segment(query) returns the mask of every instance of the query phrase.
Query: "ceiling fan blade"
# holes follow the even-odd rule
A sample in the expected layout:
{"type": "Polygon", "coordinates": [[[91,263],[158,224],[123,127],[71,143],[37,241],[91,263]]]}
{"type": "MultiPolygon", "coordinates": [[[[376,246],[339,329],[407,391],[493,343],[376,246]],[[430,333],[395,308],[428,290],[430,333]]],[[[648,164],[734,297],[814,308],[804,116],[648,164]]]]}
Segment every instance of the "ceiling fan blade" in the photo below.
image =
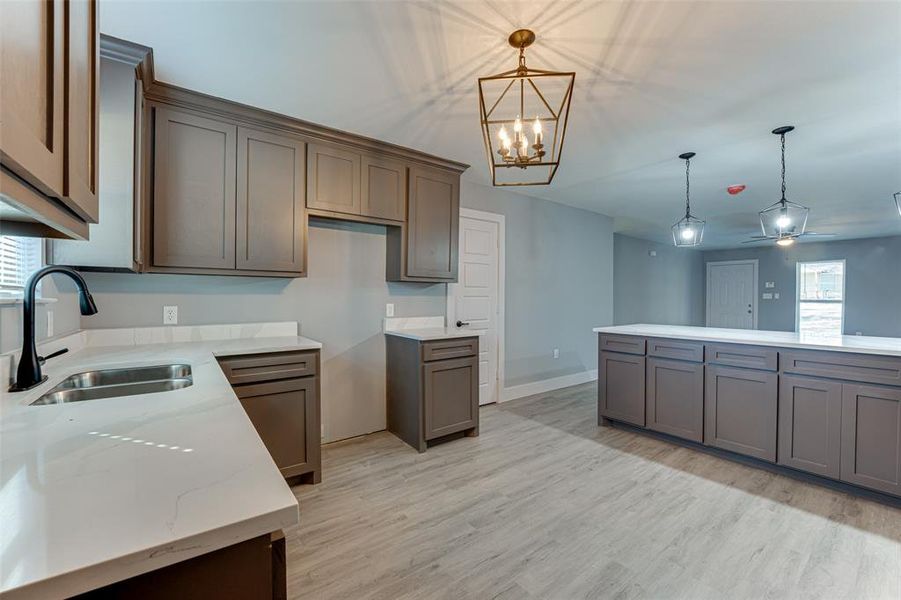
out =
{"type": "Polygon", "coordinates": [[[757,238],[752,238],[741,242],[742,244],[755,243],[767,241],[771,238],[763,237],[759,237],[757,238]]]}
{"type": "Polygon", "coordinates": [[[810,232],[806,232],[800,235],[805,236],[809,236],[828,237],[832,237],[838,234],[833,233],[824,233],[810,232]]]}

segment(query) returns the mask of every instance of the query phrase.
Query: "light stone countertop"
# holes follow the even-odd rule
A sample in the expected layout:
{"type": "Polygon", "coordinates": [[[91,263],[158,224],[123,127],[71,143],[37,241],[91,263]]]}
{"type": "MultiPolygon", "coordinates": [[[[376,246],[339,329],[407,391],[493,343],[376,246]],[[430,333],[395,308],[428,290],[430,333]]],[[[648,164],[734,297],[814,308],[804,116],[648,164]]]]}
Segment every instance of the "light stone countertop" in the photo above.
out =
{"type": "Polygon", "coordinates": [[[479,330],[451,327],[435,327],[433,328],[403,329],[391,330],[386,330],[384,335],[389,335],[423,341],[454,338],[473,337],[479,337],[481,332],[479,330]]]}
{"type": "Polygon", "coordinates": [[[2,392],[0,399],[0,594],[4,599],[66,597],[181,561],[298,523],[298,503],[270,456],[217,363],[216,356],[322,348],[320,343],[294,335],[270,337],[95,347],[90,346],[49,361],[43,369],[49,380],[34,390],[17,393],[2,392]],[[182,390],[58,405],[27,406],[70,374],[95,369],[185,362],[192,367],[193,385],[182,390]]]}
{"type": "Polygon", "coordinates": [[[601,333],[728,343],[815,350],[835,351],[886,356],[901,356],[901,338],[858,336],[839,336],[827,338],[805,335],[795,332],[698,327],[648,324],[632,324],[616,326],[597,327],[592,330],[596,333],[601,333]]]}

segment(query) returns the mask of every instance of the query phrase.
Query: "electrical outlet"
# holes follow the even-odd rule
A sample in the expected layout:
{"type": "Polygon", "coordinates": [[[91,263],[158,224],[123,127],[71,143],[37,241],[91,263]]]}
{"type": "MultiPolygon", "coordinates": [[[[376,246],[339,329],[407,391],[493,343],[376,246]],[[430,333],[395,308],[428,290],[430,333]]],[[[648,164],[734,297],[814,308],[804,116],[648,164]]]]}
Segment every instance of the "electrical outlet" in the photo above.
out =
{"type": "Polygon", "coordinates": [[[178,306],[163,306],[163,325],[176,325],[178,321],[178,306]]]}
{"type": "Polygon", "coordinates": [[[559,353],[559,348],[554,348],[553,351],[553,358],[555,359],[559,359],[560,351],[559,353]]]}
{"type": "Polygon", "coordinates": [[[51,338],[54,334],[54,314],[52,310],[48,310],[46,314],[46,336],[51,338]]]}
{"type": "Polygon", "coordinates": [[[389,303],[387,304],[386,305],[386,317],[394,317],[395,313],[395,308],[393,303],[389,303]]]}

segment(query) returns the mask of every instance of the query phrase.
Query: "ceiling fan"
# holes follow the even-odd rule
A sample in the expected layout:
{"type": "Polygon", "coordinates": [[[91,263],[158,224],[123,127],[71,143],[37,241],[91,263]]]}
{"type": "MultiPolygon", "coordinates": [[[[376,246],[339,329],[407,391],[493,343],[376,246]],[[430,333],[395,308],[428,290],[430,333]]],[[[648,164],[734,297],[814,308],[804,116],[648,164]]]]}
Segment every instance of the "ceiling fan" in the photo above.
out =
{"type": "Polygon", "coordinates": [[[759,212],[761,227],[763,235],[753,236],[748,240],[741,243],[754,243],[773,240],[780,246],[791,246],[798,238],[810,236],[827,237],[836,235],[829,233],[818,233],[806,231],[806,226],[809,208],[787,200],[786,195],[785,162],[785,135],[794,130],[794,126],[781,126],[771,132],[781,137],[781,161],[782,167],[781,174],[782,178],[781,199],[770,206],[759,212]]]}

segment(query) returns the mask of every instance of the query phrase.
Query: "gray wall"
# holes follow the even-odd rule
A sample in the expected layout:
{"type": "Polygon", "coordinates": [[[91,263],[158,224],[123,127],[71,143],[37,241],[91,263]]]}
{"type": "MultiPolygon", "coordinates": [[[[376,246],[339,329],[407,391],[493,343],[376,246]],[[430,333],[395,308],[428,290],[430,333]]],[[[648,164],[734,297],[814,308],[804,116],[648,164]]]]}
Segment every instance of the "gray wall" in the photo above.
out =
{"type": "Polygon", "coordinates": [[[663,244],[623,235],[618,233],[614,237],[614,324],[648,323],[703,326],[705,318],[705,270],[703,254],[698,250],[675,247],[671,244],[663,244]],[[650,256],[653,250],[657,256],[650,256]]]}
{"type": "Polygon", "coordinates": [[[609,217],[508,191],[464,182],[460,202],[466,207],[505,215],[506,229],[505,375],[506,387],[597,369],[597,349],[592,327],[611,324],[613,319],[613,244],[612,221],[609,217]],[[560,348],[560,359],[553,359],[553,348],[560,348]]]}
{"type": "Polygon", "coordinates": [[[842,259],[846,260],[845,309],[844,333],[850,335],[859,332],[863,335],[901,337],[901,236],[879,238],[796,244],[786,249],[770,245],[762,247],[703,252],[705,262],[757,258],[759,262],[759,292],[780,292],[780,300],[759,300],[758,329],[795,331],[796,267],[797,262],[842,259]],[[765,281],[775,282],[775,288],[764,290],[765,281]]]}

